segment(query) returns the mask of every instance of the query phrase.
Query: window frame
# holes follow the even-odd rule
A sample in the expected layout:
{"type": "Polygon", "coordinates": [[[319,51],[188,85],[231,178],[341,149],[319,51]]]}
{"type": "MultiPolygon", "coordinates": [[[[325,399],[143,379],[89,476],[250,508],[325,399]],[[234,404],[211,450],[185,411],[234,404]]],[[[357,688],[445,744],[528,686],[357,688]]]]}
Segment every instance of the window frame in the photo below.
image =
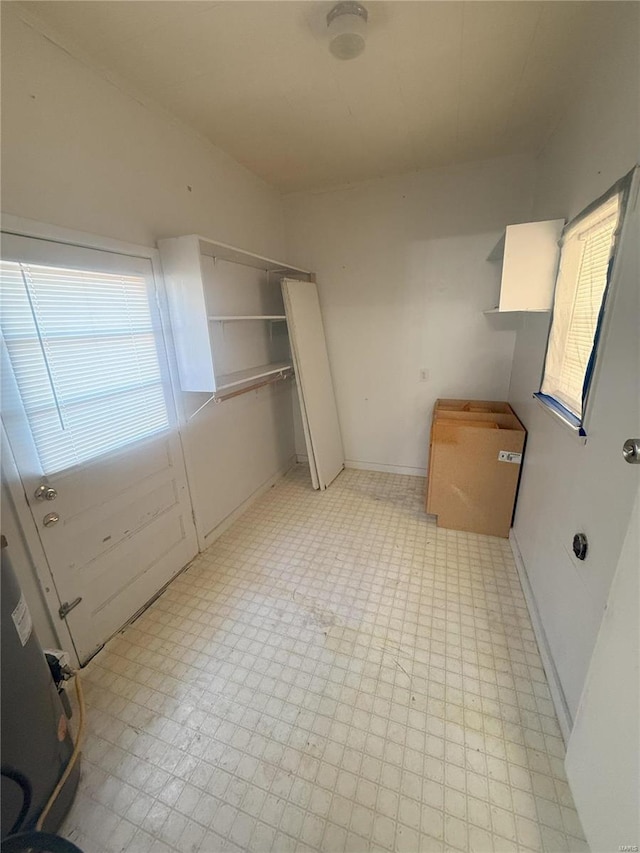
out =
{"type": "Polygon", "coordinates": [[[638,178],[640,167],[636,166],[617,181],[604,193],[588,205],[565,226],[559,243],[560,249],[556,274],[556,287],[561,267],[563,243],[567,232],[592,214],[616,195],[620,196],[619,214],[607,270],[606,282],[602,297],[591,350],[585,372],[582,393],[582,414],[578,416],[552,395],[542,392],[554,320],[555,299],[556,295],[554,286],[554,296],[542,370],[538,391],[532,395],[547,412],[581,438],[586,440],[589,415],[600,362],[599,354],[606,335],[614,295],[619,252],[626,230],[627,212],[632,199],[634,206],[638,193],[638,178]]]}

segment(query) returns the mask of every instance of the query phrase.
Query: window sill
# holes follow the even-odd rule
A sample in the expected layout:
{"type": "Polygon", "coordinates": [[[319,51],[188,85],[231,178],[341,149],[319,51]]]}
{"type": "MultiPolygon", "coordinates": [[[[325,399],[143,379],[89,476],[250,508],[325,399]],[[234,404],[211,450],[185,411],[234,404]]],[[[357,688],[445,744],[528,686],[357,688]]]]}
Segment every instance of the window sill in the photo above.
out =
{"type": "Polygon", "coordinates": [[[583,426],[579,422],[577,418],[564,410],[553,398],[541,393],[534,393],[534,397],[543,410],[547,412],[553,419],[581,441],[581,443],[586,444],[587,435],[583,426]]]}

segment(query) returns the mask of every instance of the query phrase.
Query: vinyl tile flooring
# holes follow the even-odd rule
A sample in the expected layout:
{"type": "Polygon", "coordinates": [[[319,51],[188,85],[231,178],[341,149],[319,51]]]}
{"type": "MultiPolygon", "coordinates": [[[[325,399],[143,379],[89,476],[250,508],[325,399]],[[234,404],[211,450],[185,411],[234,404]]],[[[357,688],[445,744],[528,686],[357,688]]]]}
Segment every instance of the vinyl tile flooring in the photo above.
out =
{"type": "Polygon", "coordinates": [[[423,510],[424,479],[346,469],[325,493],[313,492],[306,468],[297,465],[181,574],[140,618],[110,641],[82,672],[89,715],[81,784],[75,804],[64,825],[64,834],[88,853],[178,853],[340,851],[587,851],[563,769],[564,746],[508,541],[438,528],[423,510]]]}

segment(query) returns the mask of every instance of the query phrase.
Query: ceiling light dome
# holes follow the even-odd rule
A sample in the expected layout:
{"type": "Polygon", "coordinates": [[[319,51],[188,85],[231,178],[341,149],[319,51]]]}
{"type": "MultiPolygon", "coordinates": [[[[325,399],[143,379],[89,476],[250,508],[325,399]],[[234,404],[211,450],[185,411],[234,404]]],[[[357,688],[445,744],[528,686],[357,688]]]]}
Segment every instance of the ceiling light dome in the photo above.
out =
{"type": "Polygon", "coordinates": [[[327,15],[327,25],[330,37],[329,48],[332,54],[339,59],[353,59],[362,53],[365,47],[365,39],[368,16],[368,12],[364,6],[353,0],[343,0],[335,5],[327,15]]]}

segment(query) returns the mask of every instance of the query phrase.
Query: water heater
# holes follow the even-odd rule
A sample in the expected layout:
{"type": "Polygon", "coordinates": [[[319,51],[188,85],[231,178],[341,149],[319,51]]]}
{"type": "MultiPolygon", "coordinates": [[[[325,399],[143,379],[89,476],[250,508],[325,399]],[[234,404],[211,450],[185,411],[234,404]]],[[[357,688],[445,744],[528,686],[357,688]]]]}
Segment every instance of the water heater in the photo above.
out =
{"type": "MultiPolygon", "coordinates": [[[[67,716],[42,648],[34,631],[28,607],[11,565],[6,540],[2,537],[1,560],[1,639],[2,647],[1,670],[1,837],[33,829],[65,769],[73,751],[67,716]]],[[[43,829],[52,833],[58,828],[71,806],[79,780],[80,763],[77,762],[45,820],[43,829]]]]}

